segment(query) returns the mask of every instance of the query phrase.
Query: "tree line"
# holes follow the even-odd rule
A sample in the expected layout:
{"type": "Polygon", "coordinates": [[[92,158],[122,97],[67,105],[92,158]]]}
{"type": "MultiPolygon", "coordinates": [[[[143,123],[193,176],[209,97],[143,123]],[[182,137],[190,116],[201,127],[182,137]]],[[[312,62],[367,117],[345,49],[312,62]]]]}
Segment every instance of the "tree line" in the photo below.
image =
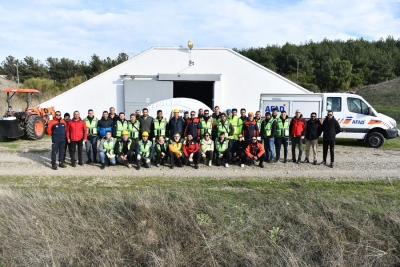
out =
{"type": "Polygon", "coordinates": [[[129,59],[129,56],[124,53],[120,53],[114,60],[109,57],[102,59],[97,55],[93,54],[89,62],[72,60],[67,58],[60,58],[48,57],[44,63],[32,57],[28,56],[21,60],[17,59],[11,55],[5,58],[0,65],[0,74],[7,75],[8,79],[17,81],[17,65],[18,67],[18,77],[22,87],[27,88],[29,87],[51,92],[55,93],[64,91],[73,87],[129,59]]]}
{"type": "Polygon", "coordinates": [[[340,40],[331,40],[325,39],[320,42],[309,41],[298,45],[287,43],[282,46],[276,45],[268,45],[265,47],[237,49],[235,47],[234,50],[258,63],[312,91],[317,92],[333,92],[346,90],[364,85],[375,84],[400,76],[400,39],[395,40],[391,35],[384,39],[382,38],[377,41],[367,41],[362,38],[354,40],[350,39],[346,41],[340,40]]]}

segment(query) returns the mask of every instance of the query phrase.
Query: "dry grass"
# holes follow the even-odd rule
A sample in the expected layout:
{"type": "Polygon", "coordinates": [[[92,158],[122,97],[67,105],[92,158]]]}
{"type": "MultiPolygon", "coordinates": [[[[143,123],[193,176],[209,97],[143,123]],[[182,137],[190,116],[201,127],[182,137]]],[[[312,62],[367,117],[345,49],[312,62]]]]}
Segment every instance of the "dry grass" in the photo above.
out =
{"type": "Polygon", "coordinates": [[[0,194],[0,266],[398,266],[400,262],[400,182],[322,182],[297,179],[282,181],[235,181],[223,186],[216,181],[210,181],[210,187],[205,180],[202,187],[164,183],[164,189],[153,189],[137,187],[133,190],[129,189],[84,188],[80,191],[38,188],[34,189],[2,188],[0,194]]]}

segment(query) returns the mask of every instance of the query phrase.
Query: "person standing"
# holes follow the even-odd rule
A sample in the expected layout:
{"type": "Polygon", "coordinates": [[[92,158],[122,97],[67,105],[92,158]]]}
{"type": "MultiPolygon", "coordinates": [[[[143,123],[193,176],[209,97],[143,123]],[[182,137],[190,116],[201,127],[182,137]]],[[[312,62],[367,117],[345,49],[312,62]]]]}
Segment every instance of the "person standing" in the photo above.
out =
{"type": "Polygon", "coordinates": [[[119,116],[116,114],[115,109],[114,107],[110,107],[109,110],[109,118],[113,120],[114,124],[119,120],[119,116]]]}
{"type": "Polygon", "coordinates": [[[136,147],[138,142],[139,142],[140,130],[140,122],[136,119],[136,115],[132,113],[130,116],[130,120],[128,123],[128,127],[129,137],[132,141],[133,153],[136,151],[136,147]]]}
{"type": "Polygon", "coordinates": [[[208,133],[205,133],[204,137],[200,142],[200,147],[202,155],[202,159],[203,158],[207,161],[208,159],[208,162],[209,163],[205,162],[206,166],[208,163],[208,166],[212,166],[213,155],[214,151],[214,143],[210,137],[211,133],[207,132],[208,133]]]}
{"type": "Polygon", "coordinates": [[[213,120],[211,116],[209,114],[209,110],[204,110],[204,115],[200,120],[200,126],[199,124],[200,130],[200,134],[201,138],[204,138],[207,133],[211,135],[213,127],[213,120]]]}
{"type": "Polygon", "coordinates": [[[160,136],[167,137],[168,128],[168,124],[167,119],[163,117],[163,113],[162,110],[158,110],[157,113],[157,117],[153,119],[152,125],[153,133],[154,138],[158,138],[160,136]]]}
{"type": "Polygon", "coordinates": [[[113,128],[114,132],[113,137],[117,138],[121,138],[122,134],[122,130],[123,131],[128,129],[128,122],[125,118],[125,114],[124,112],[120,112],[119,115],[119,120],[116,121],[113,128]]]}
{"type": "Polygon", "coordinates": [[[161,163],[163,166],[168,160],[168,156],[169,152],[168,145],[165,141],[164,136],[160,135],[159,135],[157,139],[157,141],[154,147],[154,152],[156,159],[156,166],[159,167],[161,163]]]}
{"type": "Polygon", "coordinates": [[[115,153],[117,157],[117,162],[122,165],[127,166],[125,167],[131,168],[131,164],[134,157],[134,153],[133,149],[134,149],[133,145],[133,141],[129,138],[129,132],[125,129],[122,133],[122,139],[118,140],[115,146],[115,153]]]}
{"type": "Polygon", "coordinates": [[[194,136],[190,133],[188,133],[187,137],[187,141],[185,142],[183,146],[183,150],[185,157],[184,159],[186,164],[189,165],[192,161],[194,164],[194,168],[197,169],[199,168],[198,164],[199,164],[201,157],[201,153],[200,148],[198,143],[194,138],[194,136]]]}
{"type": "Polygon", "coordinates": [[[261,135],[264,141],[265,158],[267,163],[271,163],[273,161],[275,154],[275,147],[274,147],[276,132],[277,127],[276,124],[277,124],[276,120],[271,117],[271,113],[270,112],[266,112],[265,116],[265,120],[263,121],[261,126],[262,130],[262,131],[261,135]]]}
{"type": "Polygon", "coordinates": [[[142,109],[143,115],[139,117],[140,127],[140,132],[142,136],[142,133],[146,132],[151,135],[153,135],[152,134],[151,130],[153,121],[153,117],[149,116],[147,107],[142,109]]]}
{"type": "Polygon", "coordinates": [[[328,149],[329,146],[330,152],[330,156],[331,160],[330,167],[333,168],[334,166],[334,150],[336,135],[341,132],[341,129],[339,124],[337,120],[334,118],[333,111],[329,110],[327,114],[327,116],[322,124],[323,140],[323,160],[320,165],[326,165],[326,161],[328,149]]]}
{"type": "Polygon", "coordinates": [[[317,153],[318,139],[321,134],[322,128],[321,129],[322,126],[320,122],[316,117],[316,113],[312,112],[310,116],[310,118],[306,123],[305,144],[306,142],[306,156],[304,162],[309,164],[310,145],[313,151],[313,164],[316,165],[317,163],[317,153]]]}
{"type": "MultiPolygon", "coordinates": [[[[240,117],[243,122],[244,122],[249,119],[248,118],[246,115],[246,109],[244,108],[243,107],[240,111],[240,113],[241,117],[240,117]]],[[[253,116],[254,118],[254,113],[253,116]]]]}
{"type": "Polygon", "coordinates": [[[181,136],[179,132],[175,132],[173,135],[169,145],[169,147],[170,167],[172,170],[174,167],[176,163],[178,167],[183,167],[184,160],[183,159],[183,139],[181,139],[181,136]]]}
{"type": "Polygon", "coordinates": [[[98,119],[94,116],[94,112],[92,109],[88,109],[88,115],[84,120],[86,124],[88,131],[88,138],[85,144],[86,146],[87,161],[86,164],[90,164],[91,162],[98,163],[97,158],[97,142],[98,134],[97,130],[98,124],[98,119]],[[92,152],[93,154],[93,161],[92,160],[92,152]]]}
{"type": "Polygon", "coordinates": [[[75,154],[77,146],[78,148],[78,163],[79,165],[83,165],[82,154],[83,142],[87,142],[87,127],[84,121],[81,120],[79,111],[75,111],[73,119],[67,125],[67,130],[66,134],[67,140],[71,145],[71,159],[72,167],[76,167],[76,159],[75,154]]]}
{"type": "Polygon", "coordinates": [[[263,145],[257,141],[257,137],[253,136],[251,139],[251,141],[247,146],[245,150],[246,158],[248,165],[255,164],[255,162],[259,161],[259,166],[260,168],[264,168],[265,152],[263,145]]]}
{"type": "MultiPolygon", "coordinates": [[[[237,110],[238,109],[234,108],[232,110],[232,115],[230,119],[230,123],[231,123],[234,129],[233,135],[232,136],[232,140],[235,141],[239,140],[239,134],[242,134],[243,126],[244,122],[242,120],[237,114],[237,110]]],[[[232,142],[231,147],[233,144],[232,142]]]]}
{"type": "Polygon", "coordinates": [[[107,131],[108,131],[112,132],[114,123],[112,119],[110,118],[109,117],[108,111],[103,111],[102,118],[98,121],[97,128],[98,135],[99,139],[101,139],[105,136],[107,131]]]}
{"type": "Polygon", "coordinates": [[[244,121],[243,127],[242,134],[245,139],[246,143],[249,143],[252,139],[253,136],[257,137],[259,134],[259,129],[255,120],[254,119],[254,114],[253,112],[249,112],[248,115],[247,120],[244,121]]]}
{"type": "Polygon", "coordinates": [[[150,168],[151,166],[151,159],[153,158],[153,154],[154,150],[153,148],[152,141],[148,140],[149,136],[148,131],[147,133],[146,131],[142,133],[142,140],[139,141],[137,145],[136,151],[137,163],[137,170],[140,170],[141,166],[142,162],[146,168],[150,168]]]}
{"type": "Polygon", "coordinates": [[[187,111],[184,112],[183,120],[185,123],[186,125],[186,123],[189,118],[189,112],[187,111]]]}
{"type": "Polygon", "coordinates": [[[261,113],[260,111],[256,111],[254,120],[256,121],[257,126],[259,130],[259,134],[261,134],[261,129],[262,129],[261,125],[263,120],[261,117],[261,113]]]}
{"type": "Polygon", "coordinates": [[[64,163],[65,154],[66,136],[66,130],[67,126],[66,122],[62,119],[60,111],[55,111],[55,118],[49,123],[47,127],[47,131],[48,135],[52,136],[52,146],[51,161],[53,170],[57,170],[56,159],[57,153],[58,155],[59,163],[59,167],[64,168],[66,167],[64,163]]]}
{"type": "Polygon", "coordinates": [[[169,129],[170,139],[172,140],[174,139],[174,135],[175,133],[179,133],[180,137],[183,136],[183,132],[185,128],[185,123],[181,117],[179,115],[179,109],[174,109],[173,113],[173,117],[169,120],[169,129]]]}
{"type": "Polygon", "coordinates": [[[231,123],[228,121],[225,113],[221,113],[220,117],[220,121],[216,124],[217,134],[219,137],[222,132],[226,134],[227,134],[228,139],[230,139],[234,132],[234,129],[231,123]]]}
{"type": "Polygon", "coordinates": [[[199,130],[200,126],[199,125],[200,121],[199,120],[195,115],[196,115],[195,111],[191,111],[190,116],[190,118],[186,120],[186,125],[184,133],[184,137],[188,137],[188,136],[190,133],[195,141],[199,141],[200,137],[199,134],[199,130]]]}
{"type": "Polygon", "coordinates": [[[277,129],[277,135],[278,145],[276,151],[276,162],[279,162],[280,158],[280,155],[281,147],[283,144],[284,152],[284,159],[283,163],[287,163],[288,149],[288,145],[290,133],[289,129],[290,121],[287,115],[286,111],[282,111],[280,116],[277,120],[278,125],[279,123],[279,129],[277,129]]]}
{"type": "Polygon", "coordinates": [[[300,110],[296,110],[295,115],[291,120],[289,128],[292,145],[292,162],[299,164],[301,163],[302,154],[303,148],[303,144],[302,142],[304,138],[305,132],[305,122],[303,118],[300,110]],[[296,146],[300,147],[299,148],[299,155],[297,161],[296,158],[296,146]]]}
{"type": "MultiPolygon", "coordinates": [[[[64,152],[65,150],[64,156],[62,160],[62,162],[64,162],[65,164],[66,156],[67,152],[66,154],[67,148],[71,158],[71,145],[66,139],[65,146],[64,152]]],[[[65,120],[67,127],[68,125],[71,120],[70,115],[69,113],[65,113],[64,116],[64,122],[65,120]]]]}
{"type": "Polygon", "coordinates": [[[197,117],[199,121],[200,121],[200,120],[204,115],[204,111],[201,107],[198,111],[198,117],[197,117]]]}
{"type": "Polygon", "coordinates": [[[138,121],[139,119],[140,118],[142,114],[141,115],[141,110],[137,109],[135,112],[136,118],[138,121]]]}
{"type": "Polygon", "coordinates": [[[105,167],[105,163],[107,157],[108,165],[115,165],[116,163],[115,152],[116,138],[113,138],[112,135],[111,131],[107,130],[104,137],[101,139],[99,147],[99,154],[101,166],[102,171],[105,167]]]}
{"type": "Polygon", "coordinates": [[[213,115],[212,113],[213,125],[212,135],[212,140],[215,140],[218,136],[217,132],[217,128],[216,127],[219,122],[221,118],[220,119],[221,114],[219,106],[215,106],[214,111],[213,115]]]}
{"type": "Polygon", "coordinates": [[[225,138],[225,133],[220,131],[219,136],[220,137],[215,140],[215,145],[216,162],[216,166],[221,166],[221,164],[224,164],[227,169],[230,165],[228,163],[231,157],[231,153],[229,147],[229,140],[225,138]]]}
{"type": "MultiPolygon", "coordinates": [[[[278,132],[279,128],[279,124],[278,122],[279,118],[278,114],[278,110],[277,108],[273,108],[272,110],[272,114],[271,115],[272,119],[276,121],[276,133],[278,132]]],[[[278,137],[277,139],[275,135],[274,138],[274,145],[275,151],[277,151],[278,143],[279,142],[278,137]]],[[[276,159],[275,162],[277,162],[276,159]]]]}
{"type": "Polygon", "coordinates": [[[226,111],[227,119],[230,120],[231,119],[233,115],[232,114],[232,109],[227,109],[226,111]]]}

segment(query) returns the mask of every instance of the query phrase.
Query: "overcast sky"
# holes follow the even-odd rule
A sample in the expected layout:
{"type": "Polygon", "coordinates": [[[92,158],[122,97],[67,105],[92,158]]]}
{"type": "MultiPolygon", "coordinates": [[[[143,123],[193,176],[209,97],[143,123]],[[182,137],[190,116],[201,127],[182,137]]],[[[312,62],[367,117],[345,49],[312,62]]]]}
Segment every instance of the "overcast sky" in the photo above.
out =
{"type": "Polygon", "coordinates": [[[361,38],[374,40],[391,35],[396,39],[400,38],[400,0],[306,0],[302,1],[290,0],[275,1],[269,0],[164,0],[160,1],[144,0],[106,0],[102,1],[80,0],[9,0],[0,2],[0,63],[6,56],[11,55],[21,60],[26,56],[31,56],[44,62],[47,57],[66,57],[70,59],[88,61],[94,52],[102,58],[110,57],[115,59],[120,52],[125,52],[131,57],[153,46],[186,46],[189,39],[193,40],[195,47],[206,47],[221,46],[231,48],[263,47],[269,44],[277,44],[282,45],[286,42],[299,44],[308,40],[319,41],[325,39],[338,39],[361,38]]]}

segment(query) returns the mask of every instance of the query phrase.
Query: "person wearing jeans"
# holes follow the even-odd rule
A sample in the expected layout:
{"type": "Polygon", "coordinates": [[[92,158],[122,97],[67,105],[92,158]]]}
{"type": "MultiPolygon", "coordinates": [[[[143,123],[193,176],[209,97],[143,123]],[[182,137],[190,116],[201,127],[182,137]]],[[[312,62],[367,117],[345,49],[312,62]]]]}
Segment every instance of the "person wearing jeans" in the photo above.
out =
{"type": "Polygon", "coordinates": [[[271,117],[271,113],[270,112],[266,112],[265,116],[265,120],[262,122],[261,127],[261,135],[264,140],[265,160],[269,163],[273,161],[275,155],[274,150],[274,146],[275,142],[274,142],[276,134],[277,122],[271,117]]]}
{"type": "Polygon", "coordinates": [[[76,167],[76,159],[75,155],[76,147],[78,147],[78,163],[79,165],[83,165],[82,154],[83,142],[87,141],[87,127],[84,121],[81,120],[79,111],[75,111],[73,119],[67,124],[67,130],[66,134],[68,143],[72,144],[71,145],[71,165],[72,167],[76,167]]]}
{"type": "Polygon", "coordinates": [[[305,121],[303,118],[300,110],[296,110],[295,116],[292,118],[290,123],[289,130],[292,143],[292,161],[298,164],[302,163],[301,162],[303,147],[303,141],[305,133],[305,121]],[[299,148],[299,153],[297,161],[296,159],[296,146],[300,147],[299,148]]]}
{"type": "Polygon", "coordinates": [[[86,163],[87,164],[94,162],[94,163],[98,163],[96,158],[97,156],[97,149],[98,131],[98,127],[97,129],[98,124],[98,120],[94,115],[94,111],[91,109],[88,110],[88,115],[85,119],[86,126],[88,130],[88,138],[86,142],[85,141],[87,158],[88,159],[86,163]],[[93,160],[92,162],[92,157],[91,155],[93,151],[93,160]]]}
{"type": "Polygon", "coordinates": [[[111,165],[115,165],[116,163],[115,150],[115,145],[117,141],[115,137],[114,139],[110,130],[109,130],[107,131],[106,131],[105,135],[106,136],[101,139],[99,147],[99,154],[101,165],[101,170],[105,168],[106,157],[108,160],[108,164],[111,165]]]}

